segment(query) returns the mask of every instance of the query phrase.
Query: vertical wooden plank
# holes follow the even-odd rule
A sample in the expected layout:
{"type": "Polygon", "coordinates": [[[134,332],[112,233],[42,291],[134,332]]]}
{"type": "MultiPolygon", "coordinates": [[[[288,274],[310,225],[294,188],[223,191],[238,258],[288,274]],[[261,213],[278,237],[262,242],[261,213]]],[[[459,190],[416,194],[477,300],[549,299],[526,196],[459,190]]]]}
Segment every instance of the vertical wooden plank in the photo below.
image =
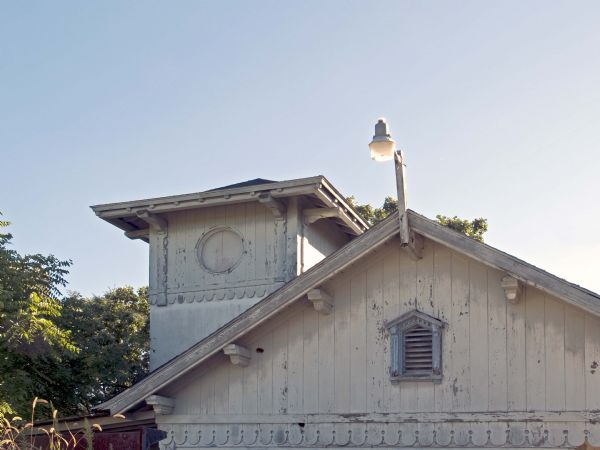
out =
{"type": "Polygon", "coordinates": [[[244,369],[239,367],[232,366],[228,361],[226,361],[228,369],[228,384],[229,388],[228,401],[228,414],[241,414],[243,411],[244,389],[243,391],[244,383],[244,369]]]}
{"type": "MultiPolygon", "coordinates": [[[[382,282],[383,308],[384,321],[388,322],[400,316],[400,304],[399,255],[400,249],[398,244],[393,242],[390,249],[386,251],[383,263],[383,278],[382,282]]],[[[384,382],[383,391],[384,404],[383,409],[386,412],[400,412],[400,387],[397,385],[392,385],[389,379],[391,355],[390,354],[390,343],[389,334],[386,329],[384,334],[383,349],[383,365],[382,369],[384,382]]]]}
{"type": "Polygon", "coordinates": [[[349,277],[345,274],[335,286],[335,306],[333,310],[334,318],[334,337],[335,347],[334,364],[335,386],[335,411],[339,413],[349,412],[350,408],[350,319],[350,297],[351,293],[349,277]]]}
{"type": "MultiPolygon", "coordinates": [[[[400,288],[401,314],[414,310],[417,306],[417,294],[416,290],[417,280],[417,267],[416,262],[412,261],[403,250],[400,254],[400,271],[399,275],[400,281],[400,288]]],[[[418,382],[412,382],[404,381],[399,383],[400,393],[401,411],[406,412],[414,412],[418,411],[418,382]]]]}
{"type": "Polygon", "coordinates": [[[546,406],[545,401],[546,388],[545,369],[545,352],[544,329],[545,315],[544,294],[539,290],[532,288],[527,288],[526,309],[526,368],[527,390],[527,410],[544,410],[546,406]]]}
{"type": "Polygon", "coordinates": [[[257,345],[253,345],[249,348],[252,354],[248,367],[242,368],[240,367],[232,368],[232,371],[236,369],[243,372],[243,414],[258,414],[258,383],[259,361],[259,354],[254,351],[257,345]]]}
{"type": "Polygon", "coordinates": [[[351,281],[351,298],[350,321],[351,332],[350,337],[351,348],[350,353],[350,412],[361,412],[365,411],[366,405],[366,272],[359,272],[354,274],[351,281]]]}
{"type": "Polygon", "coordinates": [[[527,288],[521,293],[521,298],[517,304],[509,303],[506,304],[507,312],[507,383],[508,387],[507,396],[507,402],[509,411],[522,411],[527,409],[527,391],[526,350],[526,338],[525,325],[526,321],[525,308],[527,301],[527,288]]]}
{"type": "Polygon", "coordinates": [[[585,351],[585,317],[583,312],[573,307],[566,307],[565,312],[565,398],[567,410],[583,410],[586,408],[585,351]]]}
{"type": "Polygon", "coordinates": [[[470,406],[470,387],[471,383],[469,353],[469,269],[468,260],[453,252],[452,257],[452,317],[450,338],[453,342],[453,356],[451,381],[453,397],[453,408],[457,411],[467,411],[470,406]]]}
{"type": "MultiPolygon", "coordinates": [[[[315,388],[318,389],[318,411],[321,413],[329,413],[333,412],[335,399],[334,398],[334,313],[328,315],[318,314],[318,382],[315,388]]],[[[336,294],[329,293],[335,297],[336,294]]],[[[334,302],[334,308],[336,307],[334,302]]]]}
{"type": "Polygon", "coordinates": [[[470,372],[470,397],[471,409],[475,411],[485,411],[488,407],[488,381],[489,377],[488,356],[488,302],[487,271],[486,267],[476,261],[470,261],[469,266],[469,350],[470,372]]]}
{"type": "Polygon", "coordinates": [[[200,407],[201,414],[210,415],[214,414],[215,410],[214,381],[214,377],[209,376],[209,374],[205,374],[205,376],[201,378],[201,409],[200,407]]]}
{"type": "Polygon", "coordinates": [[[501,286],[501,281],[503,277],[503,272],[494,269],[488,268],[487,272],[488,280],[488,349],[488,364],[489,368],[488,399],[489,404],[488,409],[491,411],[506,411],[508,407],[507,386],[507,356],[506,301],[503,288],[501,286]]]}
{"type": "Polygon", "coordinates": [[[276,414],[283,414],[287,413],[288,407],[288,322],[284,322],[278,326],[273,332],[273,397],[273,412],[276,414]]]}
{"type": "Polygon", "coordinates": [[[274,357],[273,346],[273,335],[271,331],[260,338],[257,342],[257,347],[263,349],[263,352],[253,353],[253,358],[256,354],[258,365],[258,414],[273,414],[273,361],[274,357]]]}
{"type": "Polygon", "coordinates": [[[312,308],[307,308],[304,312],[303,316],[304,324],[304,343],[303,366],[303,375],[304,413],[318,413],[318,390],[317,386],[319,377],[318,370],[319,340],[318,319],[318,313],[312,308]]]}
{"type": "Polygon", "coordinates": [[[452,257],[451,252],[447,247],[436,243],[434,246],[434,277],[433,292],[435,311],[435,316],[446,323],[442,336],[442,383],[434,385],[435,393],[435,411],[452,411],[452,398],[451,367],[453,343],[450,334],[452,325],[452,299],[451,294],[452,290],[451,265],[451,261],[452,257]]]}
{"type": "Polygon", "coordinates": [[[303,365],[304,343],[302,311],[300,311],[296,317],[289,321],[288,342],[288,413],[300,413],[304,411],[303,402],[303,365]]]}
{"type": "MultiPolygon", "coordinates": [[[[417,309],[431,316],[435,316],[435,308],[433,296],[434,249],[433,242],[425,239],[422,257],[416,264],[416,301],[417,309]]],[[[435,389],[433,383],[417,383],[417,399],[418,403],[417,407],[418,411],[429,412],[433,411],[434,407],[434,397],[435,389]]]]}
{"type": "Polygon", "coordinates": [[[384,337],[383,310],[382,286],[383,280],[383,257],[378,262],[369,268],[367,272],[366,285],[366,320],[367,358],[366,363],[367,387],[367,412],[381,412],[383,407],[383,389],[386,382],[384,375],[384,355],[383,350],[387,343],[384,337]]]}
{"type": "Polygon", "coordinates": [[[586,409],[591,410],[596,410],[600,409],[600,320],[586,312],[585,319],[585,372],[586,376],[585,380],[586,390],[586,409]]]}
{"type": "Polygon", "coordinates": [[[215,414],[228,414],[229,410],[229,368],[230,364],[227,360],[226,362],[219,362],[212,375],[215,380],[215,414]]]}
{"type": "Polygon", "coordinates": [[[240,205],[240,208],[245,205],[243,217],[243,223],[239,224],[245,227],[244,235],[246,256],[244,256],[246,268],[246,273],[245,280],[255,280],[256,278],[257,267],[258,263],[256,259],[256,229],[258,225],[256,211],[258,204],[256,203],[247,203],[244,205],[240,205]]]}
{"type": "Polygon", "coordinates": [[[544,332],[545,344],[545,369],[546,391],[546,409],[553,411],[561,411],[565,410],[565,356],[564,348],[565,334],[565,319],[563,302],[545,295],[545,328],[544,332]]]}
{"type": "Polygon", "coordinates": [[[255,270],[256,280],[262,280],[267,278],[268,269],[267,268],[268,263],[267,258],[267,224],[265,215],[266,209],[261,203],[255,203],[255,215],[256,219],[255,228],[255,263],[256,267],[255,270]]]}

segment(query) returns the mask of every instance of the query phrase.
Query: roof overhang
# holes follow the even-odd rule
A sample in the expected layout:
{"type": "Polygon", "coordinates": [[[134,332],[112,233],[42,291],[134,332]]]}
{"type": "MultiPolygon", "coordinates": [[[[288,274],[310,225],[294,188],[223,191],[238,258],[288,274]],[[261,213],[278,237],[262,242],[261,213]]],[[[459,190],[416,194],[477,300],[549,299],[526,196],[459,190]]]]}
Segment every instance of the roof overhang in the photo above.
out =
{"type": "Polygon", "coordinates": [[[97,205],[91,207],[97,216],[123,230],[127,236],[133,239],[148,240],[148,223],[140,216],[148,213],[157,215],[179,211],[197,209],[248,202],[257,202],[266,195],[276,199],[297,196],[307,196],[312,198],[318,207],[337,210],[333,218],[348,234],[359,235],[368,229],[368,225],[358,213],[323,175],[307,178],[238,187],[226,188],[188,194],[97,205]]]}

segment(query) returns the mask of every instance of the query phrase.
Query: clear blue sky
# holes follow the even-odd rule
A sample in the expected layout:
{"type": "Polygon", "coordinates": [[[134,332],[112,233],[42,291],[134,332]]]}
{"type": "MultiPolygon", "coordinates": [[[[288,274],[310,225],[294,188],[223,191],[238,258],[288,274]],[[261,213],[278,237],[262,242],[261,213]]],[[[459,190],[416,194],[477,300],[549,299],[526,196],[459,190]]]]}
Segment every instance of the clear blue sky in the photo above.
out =
{"type": "Polygon", "coordinates": [[[91,295],[124,284],[147,285],[147,244],[125,238],[122,232],[95,217],[88,205],[197,191],[257,177],[279,180],[324,174],[346,195],[354,194],[361,202],[379,203],[395,190],[392,165],[370,162],[367,146],[377,117],[385,116],[408,161],[409,207],[430,217],[440,214],[489,218],[488,243],[593,290],[600,291],[600,1],[445,1],[321,1],[35,2],[4,2],[0,7],[0,145],[2,172],[0,209],[10,222],[17,251],[50,253],[73,260],[69,289],[91,295]]]}

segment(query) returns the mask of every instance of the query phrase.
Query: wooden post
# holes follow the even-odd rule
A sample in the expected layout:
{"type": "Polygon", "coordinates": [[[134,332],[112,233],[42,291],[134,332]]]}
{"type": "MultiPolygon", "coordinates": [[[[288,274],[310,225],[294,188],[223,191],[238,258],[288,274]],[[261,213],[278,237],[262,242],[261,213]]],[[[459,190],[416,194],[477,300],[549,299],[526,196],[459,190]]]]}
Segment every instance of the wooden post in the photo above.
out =
{"type": "Polygon", "coordinates": [[[400,149],[394,153],[395,169],[396,173],[397,195],[399,222],[399,233],[402,246],[408,246],[410,242],[410,236],[407,213],[406,214],[407,206],[405,173],[404,157],[402,151],[400,149]]]}
{"type": "Polygon", "coordinates": [[[401,246],[413,261],[421,259],[422,255],[422,251],[424,244],[422,237],[412,232],[409,227],[407,211],[407,194],[405,173],[404,156],[402,151],[398,149],[394,154],[397,190],[399,229],[399,234],[401,246]]]}

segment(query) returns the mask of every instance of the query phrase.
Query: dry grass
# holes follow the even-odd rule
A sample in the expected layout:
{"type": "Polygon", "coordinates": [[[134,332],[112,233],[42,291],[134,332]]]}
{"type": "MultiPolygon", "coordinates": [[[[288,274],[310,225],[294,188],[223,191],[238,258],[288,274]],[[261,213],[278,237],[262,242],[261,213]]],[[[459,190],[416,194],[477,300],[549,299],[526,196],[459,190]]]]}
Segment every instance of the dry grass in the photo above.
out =
{"type": "Polygon", "coordinates": [[[74,433],[67,428],[63,431],[59,431],[58,411],[45,400],[36,397],[32,403],[32,411],[30,421],[26,421],[20,417],[14,417],[10,420],[3,418],[0,422],[0,449],[5,450],[70,450],[81,449],[85,443],[86,450],[93,450],[93,430],[102,431],[100,425],[96,424],[90,425],[86,418],[84,422],[83,432],[74,433]],[[48,426],[36,426],[34,417],[37,405],[47,405],[51,408],[52,416],[52,424],[48,426]],[[42,445],[37,441],[43,441],[42,445]]]}

